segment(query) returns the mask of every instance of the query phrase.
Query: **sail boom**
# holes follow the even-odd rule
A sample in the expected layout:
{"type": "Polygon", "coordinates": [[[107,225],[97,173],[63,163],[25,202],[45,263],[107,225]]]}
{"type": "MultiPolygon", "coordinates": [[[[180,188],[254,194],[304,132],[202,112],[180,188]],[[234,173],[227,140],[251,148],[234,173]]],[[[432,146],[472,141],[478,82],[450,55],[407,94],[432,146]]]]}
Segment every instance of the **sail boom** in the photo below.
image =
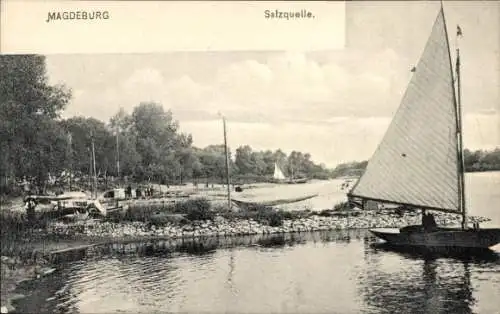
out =
{"type": "Polygon", "coordinates": [[[362,199],[362,200],[378,202],[388,204],[413,207],[419,209],[433,210],[438,211],[457,214],[461,214],[460,213],[459,209],[449,209],[437,207],[418,204],[407,203],[380,199],[362,196],[353,194],[348,194],[348,197],[354,197],[362,199]]]}

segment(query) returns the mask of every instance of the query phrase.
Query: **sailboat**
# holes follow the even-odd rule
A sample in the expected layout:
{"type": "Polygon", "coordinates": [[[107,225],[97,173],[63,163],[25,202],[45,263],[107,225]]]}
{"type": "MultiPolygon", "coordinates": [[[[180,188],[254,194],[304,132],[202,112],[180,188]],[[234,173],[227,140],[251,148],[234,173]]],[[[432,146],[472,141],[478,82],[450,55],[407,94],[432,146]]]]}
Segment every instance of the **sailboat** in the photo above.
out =
{"type": "MultiPolygon", "coordinates": [[[[404,208],[427,210],[462,214],[462,226],[458,228],[445,228],[437,226],[431,229],[426,229],[421,226],[409,226],[399,229],[376,229],[370,230],[373,234],[391,244],[427,248],[457,248],[484,249],[500,243],[500,228],[481,229],[477,223],[470,229],[465,201],[464,169],[462,141],[462,125],[460,95],[460,54],[457,48],[456,71],[456,89],[443,5],[435,21],[429,38],[420,59],[413,71],[412,77],[399,107],[383,138],[368,164],[366,170],[347,195],[350,203],[365,205],[369,202],[398,205],[404,208]]],[[[461,35],[461,30],[457,25],[457,36],[461,35]]]]}
{"type": "Polygon", "coordinates": [[[273,176],[270,181],[273,183],[285,183],[287,182],[287,178],[286,177],[278,165],[278,164],[276,161],[275,164],[273,176]]]}
{"type": "MultiPolygon", "coordinates": [[[[318,196],[318,194],[313,194],[311,195],[307,195],[294,198],[282,199],[275,199],[259,201],[240,200],[234,199],[232,200],[238,207],[246,209],[250,209],[258,207],[271,207],[286,204],[299,202],[307,200],[318,196]]],[[[272,182],[277,183],[289,183],[290,181],[285,176],[279,167],[277,163],[275,163],[275,169],[272,182]]]]}
{"type": "Polygon", "coordinates": [[[286,178],[284,174],[283,173],[280,168],[279,168],[277,163],[275,163],[275,167],[273,177],[276,180],[285,180],[286,178]]]}

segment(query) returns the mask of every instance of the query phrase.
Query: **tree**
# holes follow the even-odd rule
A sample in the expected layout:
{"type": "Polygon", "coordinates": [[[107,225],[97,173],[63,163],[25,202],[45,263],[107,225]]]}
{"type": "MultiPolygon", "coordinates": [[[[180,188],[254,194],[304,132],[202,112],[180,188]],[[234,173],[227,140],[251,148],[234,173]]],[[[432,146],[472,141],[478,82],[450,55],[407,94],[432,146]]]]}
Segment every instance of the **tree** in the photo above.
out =
{"type": "Polygon", "coordinates": [[[14,177],[29,176],[27,177],[36,177],[39,187],[43,186],[48,170],[61,163],[52,157],[53,153],[60,156],[64,140],[58,133],[57,119],[71,97],[71,91],[63,86],[52,86],[48,84],[46,69],[45,57],[37,55],[2,55],[0,59],[0,147],[2,154],[0,165],[1,175],[6,180],[7,176],[14,177]]]}
{"type": "Polygon", "coordinates": [[[252,168],[251,170],[253,174],[260,176],[262,176],[266,175],[266,171],[268,167],[264,159],[264,154],[261,152],[252,152],[251,156],[252,168]]]}
{"type": "Polygon", "coordinates": [[[158,165],[157,169],[155,173],[139,173],[140,176],[144,178],[152,176],[161,177],[166,176],[171,180],[180,175],[180,162],[176,159],[175,152],[182,146],[189,146],[192,139],[188,136],[179,136],[177,133],[178,127],[178,123],[173,120],[171,111],[164,111],[162,105],[155,103],[140,103],[133,111],[131,118],[136,139],[136,149],[141,158],[141,169],[145,169],[150,165],[158,165]]]}
{"type": "Polygon", "coordinates": [[[253,172],[253,168],[254,168],[253,164],[252,155],[252,149],[250,146],[246,145],[245,146],[241,146],[236,149],[235,158],[235,164],[238,169],[238,173],[241,174],[249,174],[253,172]]]}
{"type": "Polygon", "coordinates": [[[120,108],[118,112],[109,120],[109,127],[115,138],[115,149],[114,156],[115,163],[119,163],[120,172],[118,175],[118,165],[117,165],[115,174],[120,176],[132,176],[138,173],[143,173],[141,166],[141,157],[137,151],[137,137],[131,115],[126,113],[123,108],[120,108]]]}
{"type": "Polygon", "coordinates": [[[262,153],[262,159],[265,165],[265,168],[263,172],[264,175],[273,175],[274,173],[274,169],[275,159],[272,151],[268,150],[266,150],[266,151],[262,153]]]}

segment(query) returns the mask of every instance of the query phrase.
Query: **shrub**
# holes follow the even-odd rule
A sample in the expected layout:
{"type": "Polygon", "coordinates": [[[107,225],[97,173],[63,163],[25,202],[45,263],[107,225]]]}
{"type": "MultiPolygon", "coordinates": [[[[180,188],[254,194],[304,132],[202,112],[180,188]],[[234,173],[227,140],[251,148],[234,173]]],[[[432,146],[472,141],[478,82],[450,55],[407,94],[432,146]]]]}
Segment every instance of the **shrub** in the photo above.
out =
{"type": "Polygon", "coordinates": [[[191,220],[189,221],[202,220],[213,220],[215,216],[215,215],[212,211],[201,208],[191,208],[186,215],[186,219],[191,220]]]}
{"type": "Polygon", "coordinates": [[[125,221],[135,221],[148,222],[154,214],[165,211],[168,206],[159,206],[149,205],[147,206],[130,206],[122,217],[119,215],[113,215],[111,219],[116,221],[122,219],[125,221]]]}
{"type": "Polygon", "coordinates": [[[187,221],[179,218],[183,216],[189,221],[200,220],[212,220],[215,215],[211,210],[211,204],[206,198],[199,198],[197,199],[190,199],[172,204],[164,205],[132,206],[127,210],[123,216],[118,215],[111,219],[115,221],[123,220],[128,221],[133,221],[150,222],[155,224],[176,223],[186,223],[187,221]]]}
{"type": "Polygon", "coordinates": [[[181,225],[183,225],[189,222],[184,216],[183,214],[167,213],[160,213],[153,215],[150,219],[150,223],[155,225],[158,226],[162,226],[170,224],[181,225]]]}
{"type": "Polygon", "coordinates": [[[343,202],[336,204],[333,209],[333,211],[338,211],[349,210],[351,209],[348,202],[343,202]]]}
{"type": "Polygon", "coordinates": [[[195,199],[190,199],[188,200],[175,203],[174,208],[174,212],[179,213],[183,213],[188,214],[194,210],[196,210],[202,212],[206,212],[210,211],[211,205],[209,201],[205,198],[197,198],[195,199]]]}
{"type": "Polygon", "coordinates": [[[278,227],[283,225],[283,212],[278,212],[272,211],[274,212],[269,213],[268,218],[269,225],[273,227],[278,227]]]}
{"type": "Polygon", "coordinates": [[[252,219],[262,224],[273,226],[281,226],[283,223],[283,219],[289,219],[290,215],[288,212],[281,211],[277,211],[272,208],[261,205],[256,205],[250,210],[246,210],[238,212],[227,212],[222,214],[222,216],[228,219],[252,219]]]}
{"type": "Polygon", "coordinates": [[[177,208],[177,210],[181,209],[186,215],[186,219],[191,221],[200,220],[213,220],[215,216],[215,212],[211,211],[211,207],[210,203],[207,199],[203,198],[196,199],[190,200],[181,203],[177,208]]]}
{"type": "Polygon", "coordinates": [[[28,220],[27,215],[23,212],[19,211],[1,210],[0,215],[1,241],[1,248],[2,254],[7,251],[14,249],[19,245],[16,244],[18,240],[23,241],[27,239],[32,239],[38,229],[46,229],[48,224],[49,219],[45,216],[38,212],[32,221],[28,220]]]}
{"type": "Polygon", "coordinates": [[[231,211],[226,203],[216,203],[211,206],[213,212],[218,213],[225,215],[232,213],[232,211],[231,211]]]}
{"type": "Polygon", "coordinates": [[[327,217],[331,216],[331,211],[329,210],[323,210],[321,211],[315,215],[323,217],[327,217]]]}

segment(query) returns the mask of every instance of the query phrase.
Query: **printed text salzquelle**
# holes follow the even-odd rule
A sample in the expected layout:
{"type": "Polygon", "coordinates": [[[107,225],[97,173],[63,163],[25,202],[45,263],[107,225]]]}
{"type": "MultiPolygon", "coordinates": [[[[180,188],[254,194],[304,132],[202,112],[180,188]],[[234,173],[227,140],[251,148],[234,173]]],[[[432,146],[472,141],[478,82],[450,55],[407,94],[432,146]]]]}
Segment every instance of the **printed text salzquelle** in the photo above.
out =
{"type": "Polygon", "coordinates": [[[110,18],[110,15],[108,11],[63,11],[59,12],[53,11],[48,13],[46,22],[62,20],[106,20],[110,18]]]}
{"type": "Polygon", "coordinates": [[[297,11],[289,10],[291,11],[283,11],[275,9],[276,10],[265,10],[264,13],[264,17],[267,19],[283,19],[287,20],[296,19],[311,19],[315,18],[315,15],[311,12],[304,9],[297,11]]]}

